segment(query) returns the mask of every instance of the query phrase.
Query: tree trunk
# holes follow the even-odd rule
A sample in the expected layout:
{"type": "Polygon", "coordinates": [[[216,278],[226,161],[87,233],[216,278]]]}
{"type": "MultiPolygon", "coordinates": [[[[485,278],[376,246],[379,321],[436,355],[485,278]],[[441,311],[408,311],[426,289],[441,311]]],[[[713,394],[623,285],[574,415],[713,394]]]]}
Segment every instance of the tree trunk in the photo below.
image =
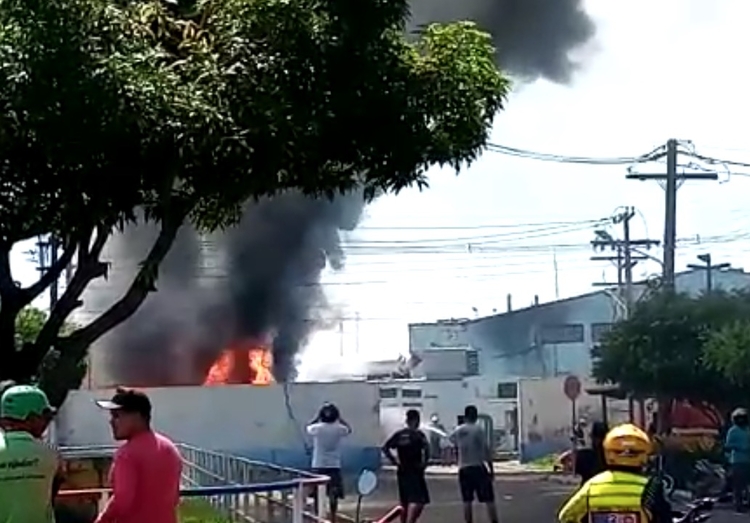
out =
{"type": "Polygon", "coordinates": [[[657,401],[658,409],[657,420],[658,422],[657,433],[661,435],[668,435],[671,431],[671,413],[673,404],[673,400],[671,398],[659,397],[657,401]]]}
{"type": "Polygon", "coordinates": [[[41,366],[39,385],[47,394],[52,406],[59,408],[64,403],[69,391],[79,389],[86,374],[87,368],[86,354],[88,347],[82,344],[77,344],[68,340],[60,340],[60,348],[50,351],[41,366]]]}
{"type": "Polygon", "coordinates": [[[23,382],[28,380],[31,376],[26,372],[28,367],[25,363],[23,354],[17,345],[16,334],[16,320],[21,308],[13,302],[12,298],[0,295],[0,362],[0,379],[11,379],[23,382]]]}

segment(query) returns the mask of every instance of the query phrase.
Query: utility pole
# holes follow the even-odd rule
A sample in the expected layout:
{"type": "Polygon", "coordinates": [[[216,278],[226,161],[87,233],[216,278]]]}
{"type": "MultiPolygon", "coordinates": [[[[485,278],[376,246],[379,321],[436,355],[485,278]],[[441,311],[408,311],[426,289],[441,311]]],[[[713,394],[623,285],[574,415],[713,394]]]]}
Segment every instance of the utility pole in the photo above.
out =
{"type": "MultiPolygon", "coordinates": [[[[48,240],[49,260],[49,267],[51,268],[58,262],[58,242],[56,238],[51,235],[48,240]]],[[[59,278],[55,278],[50,287],[50,312],[54,308],[58,300],[59,282],[59,278]]]]}
{"type": "MultiPolygon", "coordinates": [[[[51,235],[45,238],[40,236],[36,244],[37,249],[34,253],[37,265],[37,270],[41,277],[56,264],[58,260],[59,242],[54,236],[51,235]]],[[[56,278],[50,286],[50,311],[54,308],[58,300],[59,292],[59,278],[56,278]]]]}
{"type": "Polygon", "coordinates": [[[355,353],[359,356],[360,346],[360,333],[359,329],[360,325],[360,313],[357,311],[355,314],[355,353]]]}
{"type": "Polygon", "coordinates": [[[628,316],[629,316],[630,311],[633,300],[632,291],[633,280],[632,275],[632,269],[635,264],[632,259],[630,231],[630,221],[635,214],[634,208],[629,208],[622,217],[623,229],[624,254],[625,290],[624,294],[627,312],[628,316]]]}
{"type": "Polygon", "coordinates": [[[710,253],[699,255],[697,257],[704,264],[688,264],[688,268],[698,270],[706,270],[706,293],[709,294],[713,291],[713,270],[722,270],[730,267],[731,263],[722,263],[714,265],[712,263],[712,258],[710,253]]]}
{"type": "Polygon", "coordinates": [[[610,261],[616,264],[618,274],[617,283],[603,282],[595,282],[593,286],[617,287],[624,300],[626,312],[626,317],[629,313],[633,302],[633,283],[632,268],[641,260],[645,260],[650,257],[637,252],[637,247],[648,249],[659,245],[659,240],[643,239],[632,240],[629,221],[636,215],[634,208],[629,207],[622,212],[613,217],[613,223],[617,224],[621,223],[623,227],[623,240],[616,239],[606,231],[602,230],[595,231],[597,238],[591,242],[593,249],[601,251],[607,249],[614,251],[615,255],[603,256],[591,256],[591,261],[610,261]]]}
{"type": "Polygon", "coordinates": [[[339,322],[339,347],[340,357],[344,357],[344,351],[345,353],[344,344],[344,320],[342,317],[339,322]]]}
{"type": "Polygon", "coordinates": [[[677,139],[669,139],[666,145],[666,153],[667,169],[665,174],[654,174],[632,173],[627,175],[627,179],[650,180],[664,181],[665,199],[664,247],[663,284],[669,289],[674,289],[675,269],[676,234],[676,215],[677,191],[682,182],[686,180],[718,180],[718,174],[713,172],[689,173],[677,173],[678,165],[679,144],[677,139]]]}
{"type": "Polygon", "coordinates": [[[559,290],[559,275],[558,264],[555,250],[553,250],[553,261],[554,277],[555,295],[555,299],[558,300],[560,295],[559,290]]]}

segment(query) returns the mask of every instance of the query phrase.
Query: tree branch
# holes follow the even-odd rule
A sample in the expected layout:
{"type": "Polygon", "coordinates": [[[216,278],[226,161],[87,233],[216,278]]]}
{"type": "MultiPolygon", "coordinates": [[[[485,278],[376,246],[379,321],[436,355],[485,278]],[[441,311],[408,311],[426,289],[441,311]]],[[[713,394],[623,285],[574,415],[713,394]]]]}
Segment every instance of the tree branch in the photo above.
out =
{"type": "MultiPolygon", "coordinates": [[[[10,253],[12,245],[3,242],[0,246],[0,351],[3,361],[3,367],[7,369],[13,364],[16,357],[16,347],[15,324],[18,313],[23,307],[19,287],[13,279],[10,264],[10,253]]],[[[4,375],[7,371],[2,371],[4,375]]]]}
{"type": "Polygon", "coordinates": [[[0,298],[7,304],[7,300],[11,300],[18,295],[19,289],[17,284],[13,279],[10,263],[10,253],[13,245],[2,244],[0,247],[0,298]]]}
{"type": "Polygon", "coordinates": [[[45,351],[52,344],[71,312],[81,305],[80,297],[90,282],[95,279],[106,276],[108,271],[108,264],[98,259],[111,231],[110,227],[98,226],[96,230],[96,235],[93,242],[91,242],[91,235],[80,241],[78,249],[79,253],[78,266],[64,293],[55,305],[37,338],[36,346],[45,351]]]}
{"type": "Polygon", "coordinates": [[[103,335],[130,317],[137,310],[147,297],[149,293],[156,290],[155,284],[158,274],[159,266],[168,253],[187,214],[187,209],[177,211],[177,208],[173,208],[172,212],[168,213],[162,221],[160,232],[147,256],[141,263],[140,268],[131,285],[123,297],[90,324],[75,331],[68,337],[74,344],[88,347],[103,335]]]}
{"type": "Polygon", "coordinates": [[[55,305],[36,339],[35,343],[24,348],[24,356],[35,365],[39,364],[56,341],[60,331],[69,315],[82,304],[80,297],[90,282],[100,277],[106,276],[108,269],[108,264],[99,260],[101,252],[109,236],[111,228],[101,225],[96,228],[96,235],[92,243],[90,234],[78,241],[78,266],[64,293],[55,305]]]}
{"type": "Polygon", "coordinates": [[[24,306],[29,304],[45,290],[49,287],[58,279],[60,275],[70,263],[76,251],[77,245],[77,241],[70,241],[65,245],[63,253],[59,259],[42,275],[36,283],[26,288],[20,289],[23,297],[24,306]]]}

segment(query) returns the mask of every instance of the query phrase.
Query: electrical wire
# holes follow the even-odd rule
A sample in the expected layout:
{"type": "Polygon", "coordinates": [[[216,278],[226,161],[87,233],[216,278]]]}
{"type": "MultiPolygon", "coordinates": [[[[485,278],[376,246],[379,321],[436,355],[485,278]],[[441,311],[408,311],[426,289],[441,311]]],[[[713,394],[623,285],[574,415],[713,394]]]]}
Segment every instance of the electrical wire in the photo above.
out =
{"type": "Polygon", "coordinates": [[[662,145],[645,154],[627,157],[601,157],[573,156],[545,153],[527,150],[498,144],[491,143],[487,145],[487,150],[505,155],[541,161],[545,161],[559,163],[580,164],[601,165],[624,165],[642,163],[654,161],[666,155],[666,147],[662,145]]]}
{"type": "Polygon", "coordinates": [[[409,231],[432,230],[446,231],[457,230],[505,229],[526,228],[579,225],[589,223],[595,223],[602,220],[580,220],[576,221],[557,221],[526,223],[504,224],[484,224],[461,226],[440,226],[436,225],[426,226],[382,226],[378,227],[362,226],[357,227],[356,231],[409,231]]]}
{"type": "Polygon", "coordinates": [[[516,232],[445,238],[426,238],[403,240],[347,240],[341,243],[345,248],[351,248],[384,245],[402,245],[406,244],[419,245],[438,243],[474,243],[478,241],[506,240],[515,238],[522,239],[546,237],[556,235],[590,229],[593,227],[602,226],[612,222],[610,217],[597,220],[591,220],[570,225],[562,225],[543,227],[516,232]]]}
{"type": "Polygon", "coordinates": [[[734,166],[737,167],[750,168],[750,163],[746,162],[740,162],[732,160],[725,159],[721,159],[696,153],[697,152],[690,152],[682,151],[682,153],[689,156],[706,163],[712,165],[734,166]]]}
{"type": "Polygon", "coordinates": [[[296,418],[293,407],[291,403],[291,399],[288,382],[283,382],[282,388],[287,416],[297,429],[306,455],[309,457],[312,455],[312,448],[309,444],[304,430],[301,423],[296,418]]]}

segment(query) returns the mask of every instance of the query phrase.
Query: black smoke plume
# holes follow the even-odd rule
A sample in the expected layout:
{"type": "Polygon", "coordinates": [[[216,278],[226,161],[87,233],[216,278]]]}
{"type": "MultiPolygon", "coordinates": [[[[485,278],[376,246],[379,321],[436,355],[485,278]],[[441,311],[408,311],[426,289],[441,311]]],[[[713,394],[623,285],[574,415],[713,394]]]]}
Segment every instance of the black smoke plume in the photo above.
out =
{"type": "Polygon", "coordinates": [[[524,81],[531,81],[542,78],[559,83],[569,83],[578,65],[569,57],[572,51],[589,41],[595,33],[594,23],[583,9],[583,0],[412,0],[412,22],[415,27],[433,22],[472,20],[482,29],[491,33],[498,52],[498,61],[503,68],[524,81]]]}
{"type": "MultiPolygon", "coordinates": [[[[315,201],[293,193],[249,205],[240,224],[225,233],[212,236],[208,246],[190,226],[183,229],[160,271],[159,292],[150,296],[134,316],[103,340],[105,376],[116,383],[140,385],[192,384],[200,381],[221,350],[232,340],[274,334],[275,378],[283,381],[294,377],[295,357],[314,328],[318,326],[327,304],[318,278],[326,264],[340,269],[344,258],[339,235],[341,230],[354,230],[364,207],[361,195],[353,194],[330,201],[315,201]],[[218,268],[206,267],[207,259],[223,259],[218,268]]],[[[431,22],[472,20],[493,35],[501,66],[522,80],[531,81],[541,78],[563,83],[568,82],[576,67],[569,53],[593,37],[594,25],[582,8],[582,0],[414,0],[412,4],[412,28],[431,22]]],[[[111,254],[117,263],[131,259],[130,267],[120,267],[120,279],[113,275],[109,284],[86,297],[90,308],[101,310],[124,290],[136,266],[155,238],[156,230],[148,225],[131,229],[116,239],[111,254]]]]}
{"type": "MultiPolygon", "coordinates": [[[[201,383],[212,363],[232,341],[273,337],[274,376],[281,382],[295,377],[295,357],[313,330],[321,327],[328,305],[319,277],[326,266],[339,270],[345,261],[339,231],[354,230],[364,207],[363,194],[350,194],[330,201],[310,199],[294,192],[248,205],[240,223],[223,233],[202,239],[192,228],[185,226],[161,269],[157,293],[152,294],[132,318],[113,331],[104,342],[106,377],[114,383],[147,386],[201,383]]],[[[115,239],[116,250],[134,260],[141,259],[157,233],[152,226],[133,227],[115,239]]]]}

